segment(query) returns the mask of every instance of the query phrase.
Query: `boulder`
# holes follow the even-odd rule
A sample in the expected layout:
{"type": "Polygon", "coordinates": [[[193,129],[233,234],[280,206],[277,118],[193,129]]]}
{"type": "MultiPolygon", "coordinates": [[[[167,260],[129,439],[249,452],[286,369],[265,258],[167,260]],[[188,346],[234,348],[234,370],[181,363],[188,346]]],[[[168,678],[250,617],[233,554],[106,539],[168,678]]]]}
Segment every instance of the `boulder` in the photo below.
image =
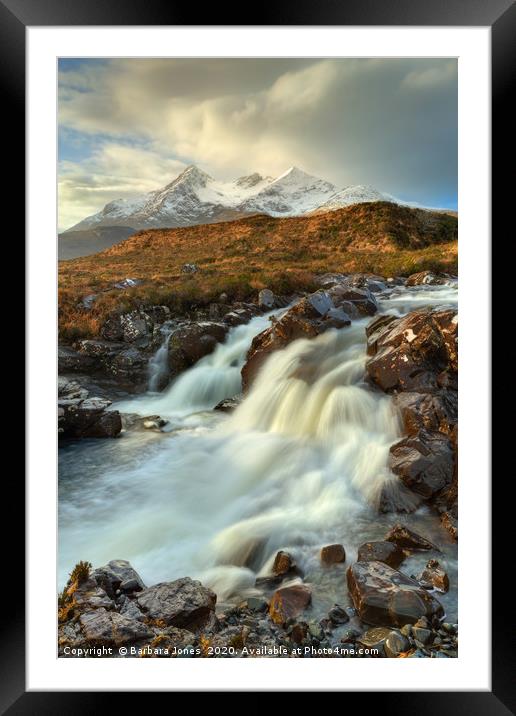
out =
{"type": "Polygon", "coordinates": [[[287,552],[280,550],[276,555],[273,563],[272,570],[272,574],[279,576],[285,576],[289,574],[295,574],[297,571],[297,567],[294,560],[291,555],[287,552]]]}
{"type": "Polygon", "coordinates": [[[427,589],[435,589],[444,593],[449,590],[449,577],[436,559],[430,559],[425,568],[417,578],[422,586],[427,589]]]}
{"type": "Polygon", "coordinates": [[[372,316],[378,311],[378,305],[372,292],[367,288],[358,288],[347,285],[337,285],[328,290],[328,294],[333,301],[336,307],[340,307],[344,305],[354,307],[359,316],[372,316]]]}
{"type": "Polygon", "coordinates": [[[393,630],[388,635],[384,643],[384,650],[387,657],[392,658],[398,658],[403,654],[409,652],[411,646],[408,638],[404,635],[397,631],[393,630]]]}
{"type": "Polygon", "coordinates": [[[381,562],[358,562],[349,567],[347,574],[347,582],[349,591],[355,607],[361,620],[367,624],[382,626],[399,626],[416,623],[420,617],[425,616],[432,620],[441,620],[444,615],[444,609],[440,603],[414,580],[381,562]]]}
{"type": "Polygon", "coordinates": [[[400,523],[396,523],[389,531],[385,537],[386,541],[396,544],[400,549],[432,550],[441,551],[437,546],[424,537],[414,532],[404,525],[400,523]]]}
{"type": "Polygon", "coordinates": [[[321,563],[327,566],[332,565],[336,563],[341,563],[345,562],[346,556],[345,550],[342,544],[333,544],[322,547],[320,554],[321,563]]]}
{"type": "Polygon", "coordinates": [[[309,588],[302,584],[294,584],[294,585],[278,589],[273,595],[269,605],[269,614],[273,622],[277,624],[283,625],[290,619],[295,618],[307,608],[311,602],[311,592],[309,588]]]}
{"type": "Polygon", "coordinates": [[[438,275],[428,270],[420,272],[411,275],[407,278],[406,283],[407,286],[427,285],[441,285],[446,284],[447,280],[448,280],[446,276],[442,275],[438,275]]]}
{"type": "Polygon", "coordinates": [[[405,558],[405,554],[399,546],[389,541],[374,541],[368,542],[361,545],[358,550],[358,562],[377,561],[382,562],[394,568],[398,568],[405,558]]]}
{"type": "Polygon", "coordinates": [[[199,270],[196,264],[188,263],[187,263],[183,265],[181,270],[183,273],[190,274],[196,273],[199,270]]]}
{"type": "Polygon", "coordinates": [[[457,373],[457,329],[458,323],[456,310],[451,309],[423,309],[409,313],[400,319],[384,320],[383,324],[373,324],[368,329],[368,352],[370,356],[366,364],[367,373],[370,380],[386,392],[406,391],[423,392],[436,392],[439,388],[438,376],[443,380],[443,373],[457,373]]]}
{"type": "Polygon", "coordinates": [[[118,411],[106,411],[112,401],[101,398],[89,397],[79,398],[60,397],[58,401],[58,429],[60,437],[71,438],[98,437],[116,437],[122,429],[121,417],[118,411]]]}
{"type": "Polygon", "coordinates": [[[85,612],[79,616],[79,622],[84,643],[97,646],[119,646],[154,637],[153,632],[142,622],[103,608],[99,608],[93,611],[85,612]]]}
{"type": "Polygon", "coordinates": [[[454,455],[450,440],[445,436],[438,432],[431,433],[422,430],[415,436],[409,436],[390,447],[389,462],[390,468],[408,488],[420,495],[425,499],[429,499],[452,482],[454,468],[454,455]]]}
{"type": "Polygon", "coordinates": [[[301,299],[279,319],[273,319],[271,327],[254,337],[242,370],[242,381],[244,390],[247,390],[256,376],[261,366],[270,353],[283,348],[293,341],[300,338],[313,338],[331,328],[339,328],[350,324],[350,318],[345,314],[340,312],[336,316],[334,312],[335,307],[328,294],[323,291],[319,291],[301,299]]]}
{"type": "Polygon", "coordinates": [[[269,289],[263,289],[259,292],[258,299],[258,305],[260,309],[267,311],[272,309],[275,305],[275,297],[273,292],[269,289]]]}
{"type": "Polygon", "coordinates": [[[188,629],[193,632],[207,623],[214,614],[216,599],[216,595],[198,581],[186,577],[172,582],[159,583],[138,593],[136,597],[138,605],[148,618],[159,623],[163,623],[168,626],[174,626],[188,629]]]}
{"type": "Polygon", "coordinates": [[[452,390],[442,390],[434,394],[426,394],[414,392],[403,392],[395,395],[395,404],[400,414],[405,434],[410,435],[416,435],[420,430],[435,431],[451,436],[456,428],[458,416],[458,408],[457,393],[452,390]]]}
{"type": "Polygon", "coordinates": [[[211,353],[219,342],[223,342],[229,329],[225,323],[203,321],[188,324],[177,329],[171,334],[168,345],[168,360],[171,376],[174,376],[194,364],[203,357],[211,353]]]}
{"type": "Polygon", "coordinates": [[[224,399],[217,404],[213,409],[224,412],[231,412],[235,410],[241,402],[241,396],[236,396],[232,398],[228,398],[224,399]]]}
{"type": "Polygon", "coordinates": [[[97,568],[92,572],[91,576],[99,586],[101,586],[113,599],[118,589],[126,593],[132,593],[146,589],[142,579],[127,560],[111,560],[107,565],[97,568]]]}
{"type": "Polygon", "coordinates": [[[69,373],[73,372],[86,373],[92,372],[96,366],[96,362],[94,358],[65,346],[58,346],[58,369],[59,373],[69,373]]]}

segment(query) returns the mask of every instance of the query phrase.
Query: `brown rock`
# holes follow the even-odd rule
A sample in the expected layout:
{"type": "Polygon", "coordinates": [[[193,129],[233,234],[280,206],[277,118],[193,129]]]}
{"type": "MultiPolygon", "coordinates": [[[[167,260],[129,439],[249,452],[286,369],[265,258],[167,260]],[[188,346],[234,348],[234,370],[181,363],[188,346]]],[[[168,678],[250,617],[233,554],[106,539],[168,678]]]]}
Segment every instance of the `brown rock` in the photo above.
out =
{"type": "Polygon", "coordinates": [[[430,559],[425,568],[417,578],[421,585],[428,589],[436,589],[444,593],[449,590],[449,577],[436,559],[430,559]]]}
{"type": "Polygon", "coordinates": [[[218,343],[223,342],[229,328],[225,323],[202,321],[204,322],[191,323],[176,330],[170,337],[168,348],[168,362],[171,375],[176,375],[213,351],[218,343]]]}
{"type": "Polygon", "coordinates": [[[272,620],[277,624],[283,625],[290,619],[296,617],[310,605],[311,601],[311,591],[307,586],[300,584],[296,584],[291,586],[278,589],[273,595],[269,605],[269,614],[272,620]]]}
{"type": "Polygon", "coordinates": [[[248,388],[256,376],[261,366],[270,353],[283,348],[291,342],[300,338],[313,338],[330,328],[341,327],[349,325],[351,321],[345,313],[337,311],[330,297],[322,290],[301,299],[278,320],[273,320],[270,328],[255,336],[248,352],[246,362],[242,369],[242,382],[244,391],[248,388]]]}
{"type": "Polygon", "coordinates": [[[321,549],[320,556],[321,562],[326,565],[332,565],[332,564],[345,562],[346,556],[345,550],[342,544],[333,544],[325,546],[321,549]]]}
{"type": "Polygon", "coordinates": [[[152,637],[153,633],[147,626],[136,620],[124,616],[116,612],[108,611],[102,607],[92,611],[83,613],[79,617],[79,622],[84,641],[96,646],[117,646],[152,637]]]}
{"type": "Polygon", "coordinates": [[[368,624],[383,626],[401,626],[414,623],[421,617],[441,619],[444,615],[443,607],[437,600],[420,586],[418,582],[395,570],[383,562],[356,562],[347,570],[347,581],[350,594],[361,620],[368,624]]]}
{"type": "Polygon", "coordinates": [[[443,310],[422,309],[380,326],[375,330],[371,330],[368,340],[368,352],[372,357],[367,361],[366,368],[370,380],[386,392],[400,391],[435,392],[439,389],[438,377],[444,372],[457,372],[457,330],[458,324],[456,311],[451,309],[443,310]]]}
{"type": "Polygon", "coordinates": [[[446,283],[447,278],[443,275],[438,275],[428,270],[420,272],[411,275],[407,278],[406,285],[410,287],[411,286],[422,285],[441,285],[446,283]]]}
{"type": "Polygon", "coordinates": [[[273,565],[272,570],[273,574],[278,576],[282,576],[286,575],[291,572],[295,571],[296,567],[295,563],[292,557],[289,553],[283,551],[279,551],[276,555],[273,565]]]}
{"type": "Polygon", "coordinates": [[[457,518],[447,511],[441,515],[441,522],[444,528],[450,533],[452,537],[456,540],[458,539],[458,529],[457,518]]]}
{"type": "Polygon", "coordinates": [[[454,456],[452,447],[449,439],[440,433],[432,433],[422,430],[415,436],[407,436],[390,448],[389,463],[390,468],[400,479],[409,488],[426,499],[430,498],[452,482],[454,470],[454,456]]]}
{"type": "Polygon", "coordinates": [[[391,542],[403,549],[432,550],[441,551],[437,546],[425,538],[419,535],[400,523],[396,523],[389,531],[385,538],[386,541],[391,542]]]}
{"type": "Polygon", "coordinates": [[[375,561],[380,561],[394,568],[398,568],[405,558],[405,554],[399,546],[389,541],[377,541],[365,543],[359,547],[358,554],[358,562],[375,561]]]}
{"type": "Polygon", "coordinates": [[[452,390],[443,390],[435,394],[425,394],[413,392],[402,392],[395,396],[395,403],[401,415],[404,431],[408,435],[415,435],[422,429],[429,431],[441,432],[451,437],[456,429],[458,409],[457,393],[452,390]]]}

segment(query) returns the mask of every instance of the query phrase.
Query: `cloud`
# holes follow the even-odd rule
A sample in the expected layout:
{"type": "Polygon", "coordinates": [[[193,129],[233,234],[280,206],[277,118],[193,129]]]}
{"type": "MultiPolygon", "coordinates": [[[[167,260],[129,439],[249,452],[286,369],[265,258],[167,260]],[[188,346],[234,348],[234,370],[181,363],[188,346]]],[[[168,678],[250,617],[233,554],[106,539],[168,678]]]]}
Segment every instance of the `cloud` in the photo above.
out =
{"type": "Polygon", "coordinates": [[[254,171],[275,175],[294,164],[339,184],[368,183],[403,198],[434,205],[456,195],[457,113],[457,64],[455,59],[345,59],[341,60],[295,59],[126,59],[100,62],[69,62],[60,74],[59,120],[61,131],[81,137],[95,147],[85,156],[72,156],[70,143],[63,141],[62,181],[65,189],[61,195],[64,220],[100,209],[105,196],[113,200],[115,187],[124,187],[121,196],[138,187],[156,188],[173,178],[169,172],[194,162],[213,175],[227,179],[254,171]],[[91,172],[94,191],[73,190],[74,177],[85,177],[91,172]]]}

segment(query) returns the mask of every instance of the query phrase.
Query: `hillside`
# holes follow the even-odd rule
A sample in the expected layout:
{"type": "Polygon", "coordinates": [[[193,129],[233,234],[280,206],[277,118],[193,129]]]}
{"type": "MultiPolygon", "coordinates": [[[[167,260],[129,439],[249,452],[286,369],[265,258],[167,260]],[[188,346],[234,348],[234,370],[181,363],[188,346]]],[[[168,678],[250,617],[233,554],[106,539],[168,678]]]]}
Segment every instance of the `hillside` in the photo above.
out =
{"type": "Polygon", "coordinates": [[[377,202],[357,205],[312,216],[281,218],[257,215],[230,222],[171,229],[143,230],[101,253],[60,263],[60,321],[62,326],[73,324],[71,311],[76,309],[78,299],[87,294],[105,291],[89,314],[90,327],[86,331],[94,334],[96,322],[119,302],[156,301],[175,306],[183,301],[211,301],[223,290],[233,298],[248,299],[266,285],[279,292],[291,292],[310,284],[315,274],[331,271],[369,271],[385,275],[408,274],[427,268],[456,271],[457,218],[446,214],[405,207],[386,202],[377,202]],[[123,292],[110,290],[114,283],[127,277],[142,280],[141,286],[123,292]],[[199,267],[196,273],[186,274],[180,269],[189,262],[199,267]]]}
{"type": "Polygon", "coordinates": [[[93,229],[74,231],[70,231],[59,234],[58,239],[58,259],[63,260],[86,256],[100,252],[129,237],[135,231],[132,227],[112,226],[104,226],[93,229]]]}

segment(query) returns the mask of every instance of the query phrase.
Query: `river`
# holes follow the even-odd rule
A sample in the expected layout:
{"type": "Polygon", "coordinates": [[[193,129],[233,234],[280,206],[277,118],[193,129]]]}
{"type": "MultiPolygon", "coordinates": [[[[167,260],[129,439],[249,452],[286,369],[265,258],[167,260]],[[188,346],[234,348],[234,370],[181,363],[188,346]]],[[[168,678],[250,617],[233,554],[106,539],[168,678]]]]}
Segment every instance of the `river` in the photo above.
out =
{"type": "MultiPolygon", "coordinates": [[[[219,401],[240,391],[240,371],[253,336],[268,326],[268,316],[259,316],[246,325],[232,329],[224,344],[176,379],[163,393],[152,392],[114,404],[118,410],[143,415],[158,414],[170,421],[164,432],[124,431],[118,439],[72,441],[59,449],[59,581],[61,587],[77,560],[87,560],[97,567],[112,559],[128,559],[148,585],[185,576],[199,579],[217,593],[220,604],[255,593],[255,576],[267,573],[279,548],[291,553],[304,573],[304,581],[313,585],[313,613],[321,616],[335,603],[348,604],[344,567],[323,568],[318,553],[324,544],[339,542],[346,546],[346,568],[356,557],[358,547],[365,541],[382,538],[393,522],[400,520],[441,546],[439,560],[450,576],[451,590],[440,598],[451,621],[457,618],[457,547],[434,514],[424,506],[407,515],[378,514],[374,506],[382,490],[390,490],[409,506],[413,495],[400,492],[400,481],[387,469],[388,448],[400,438],[400,423],[390,398],[364,383],[366,318],[340,330],[331,330],[312,340],[301,339],[270,356],[242,404],[231,414],[211,410],[219,401]]],[[[457,305],[457,283],[448,285],[399,288],[379,297],[380,311],[400,315],[423,306],[457,305]]],[[[426,553],[413,554],[401,567],[406,574],[417,574],[429,557],[426,553]]]]}

